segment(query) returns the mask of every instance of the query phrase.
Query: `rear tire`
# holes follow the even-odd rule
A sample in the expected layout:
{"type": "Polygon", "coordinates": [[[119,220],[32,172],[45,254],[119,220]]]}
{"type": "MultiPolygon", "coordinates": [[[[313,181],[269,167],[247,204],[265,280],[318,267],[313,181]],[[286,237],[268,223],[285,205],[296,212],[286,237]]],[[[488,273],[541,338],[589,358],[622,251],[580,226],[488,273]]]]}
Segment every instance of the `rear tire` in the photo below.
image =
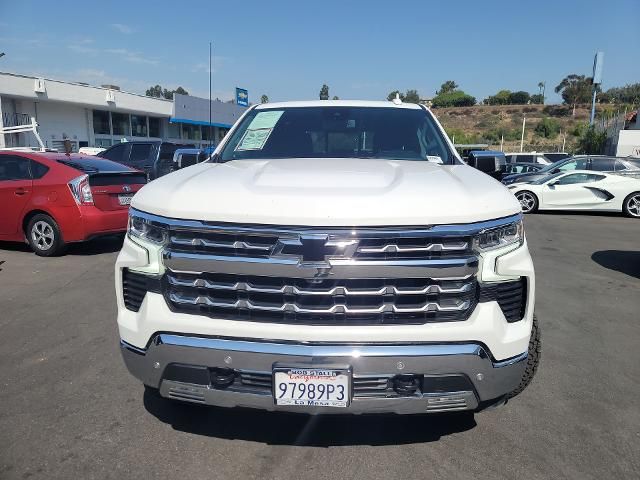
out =
{"type": "Polygon", "coordinates": [[[624,199],[623,206],[623,213],[628,216],[634,218],[640,218],[640,192],[633,192],[624,199]]]}
{"type": "Polygon", "coordinates": [[[526,214],[529,213],[533,213],[538,210],[539,202],[538,197],[534,193],[530,191],[520,191],[515,195],[521,205],[522,212],[526,214]]]}
{"type": "Polygon", "coordinates": [[[37,214],[32,217],[28,223],[25,234],[29,245],[36,255],[40,256],[49,257],[59,255],[64,252],[65,246],[60,229],[54,219],[48,215],[44,214],[37,214]]]}
{"type": "Polygon", "coordinates": [[[528,354],[526,367],[519,385],[505,397],[508,399],[513,398],[521,393],[532,381],[536,373],[540,361],[541,351],[541,333],[537,318],[534,313],[533,322],[530,340],[528,348],[528,354]]]}

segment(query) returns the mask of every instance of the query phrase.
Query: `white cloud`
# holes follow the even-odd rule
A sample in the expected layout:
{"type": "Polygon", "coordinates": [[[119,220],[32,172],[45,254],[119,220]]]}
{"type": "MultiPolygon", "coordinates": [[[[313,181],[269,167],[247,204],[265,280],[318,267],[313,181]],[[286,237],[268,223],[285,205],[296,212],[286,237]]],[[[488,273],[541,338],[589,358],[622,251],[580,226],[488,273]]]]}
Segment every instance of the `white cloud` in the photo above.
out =
{"type": "Polygon", "coordinates": [[[67,46],[67,48],[77,53],[95,55],[99,52],[98,51],[97,49],[90,47],[85,46],[87,45],[81,44],[72,44],[67,46]]]}
{"type": "Polygon", "coordinates": [[[148,58],[143,56],[137,52],[133,52],[129,50],[120,48],[121,49],[105,49],[103,52],[119,56],[124,60],[131,63],[153,65],[158,65],[159,61],[155,59],[148,58]]]}
{"type": "Polygon", "coordinates": [[[114,23],[109,25],[111,26],[111,27],[123,34],[130,34],[134,32],[133,28],[127,25],[119,23],[114,23]]]}
{"type": "Polygon", "coordinates": [[[106,75],[106,74],[104,70],[93,69],[89,68],[84,68],[86,69],[81,69],[77,70],[77,75],[83,78],[105,79],[106,75]]]}

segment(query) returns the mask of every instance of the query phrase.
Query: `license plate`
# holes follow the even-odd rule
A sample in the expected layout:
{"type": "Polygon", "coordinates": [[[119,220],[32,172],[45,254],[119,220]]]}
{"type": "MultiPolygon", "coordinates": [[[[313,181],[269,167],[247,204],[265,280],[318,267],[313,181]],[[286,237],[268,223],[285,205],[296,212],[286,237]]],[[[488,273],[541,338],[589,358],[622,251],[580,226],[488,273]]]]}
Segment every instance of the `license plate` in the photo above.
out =
{"type": "Polygon", "coordinates": [[[118,200],[120,205],[130,205],[131,201],[133,195],[131,194],[129,195],[118,195],[118,200]]]}
{"type": "Polygon", "coordinates": [[[326,407],[348,407],[350,399],[350,373],[343,370],[317,369],[293,369],[274,370],[274,398],[277,405],[321,406],[326,407]]]}

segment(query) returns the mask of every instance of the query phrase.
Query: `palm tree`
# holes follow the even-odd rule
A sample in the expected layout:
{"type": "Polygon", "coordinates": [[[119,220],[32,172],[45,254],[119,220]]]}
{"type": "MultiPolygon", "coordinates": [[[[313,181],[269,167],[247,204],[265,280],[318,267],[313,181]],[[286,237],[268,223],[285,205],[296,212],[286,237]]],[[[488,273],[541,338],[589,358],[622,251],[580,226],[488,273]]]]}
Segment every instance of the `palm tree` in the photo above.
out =
{"type": "Polygon", "coordinates": [[[540,103],[544,104],[544,96],[545,82],[542,82],[542,81],[538,83],[539,93],[541,96],[542,102],[540,103]]]}

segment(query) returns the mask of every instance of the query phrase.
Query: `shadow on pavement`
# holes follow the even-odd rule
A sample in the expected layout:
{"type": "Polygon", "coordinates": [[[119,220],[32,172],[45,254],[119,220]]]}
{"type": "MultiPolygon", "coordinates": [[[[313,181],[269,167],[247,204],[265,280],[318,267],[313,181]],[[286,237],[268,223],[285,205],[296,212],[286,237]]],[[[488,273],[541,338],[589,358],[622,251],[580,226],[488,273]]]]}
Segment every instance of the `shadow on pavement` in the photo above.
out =
{"type": "Polygon", "coordinates": [[[246,409],[231,409],[194,405],[168,400],[146,390],[144,396],[144,405],[147,411],[163,422],[169,424],[176,430],[204,436],[233,440],[237,439],[275,445],[287,445],[320,447],[362,445],[380,446],[430,442],[451,434],[469,430],[477,426],[472,412],[441,414],[409,415],[370,415],[362,416],[340,415],[324,415],[316,416],[276,412],[268,412],[246,409]]]}
{"type": "MultiPolygon", "coordinates": [[[[119,251],[122,247],[124,234],[102,237],[84,242],[74,243],[68,244],[66,250],[62,256],[67,255],[85,256],[92,255],[97,255],[107,253],[113,253],[119,251]]],[[[28,244],[20,242],[8,242],[0,241],[0,250],[29,253],[33,253],[28,244]]]]}
{"type": "Polygon", "coordinates": [[[592,254],[591,259],[600,265],[608,269],[617,271],[639,279],[640,279],[640,249],[637,251],[631,251],[609,250],[598,251],[592,254]]]}

